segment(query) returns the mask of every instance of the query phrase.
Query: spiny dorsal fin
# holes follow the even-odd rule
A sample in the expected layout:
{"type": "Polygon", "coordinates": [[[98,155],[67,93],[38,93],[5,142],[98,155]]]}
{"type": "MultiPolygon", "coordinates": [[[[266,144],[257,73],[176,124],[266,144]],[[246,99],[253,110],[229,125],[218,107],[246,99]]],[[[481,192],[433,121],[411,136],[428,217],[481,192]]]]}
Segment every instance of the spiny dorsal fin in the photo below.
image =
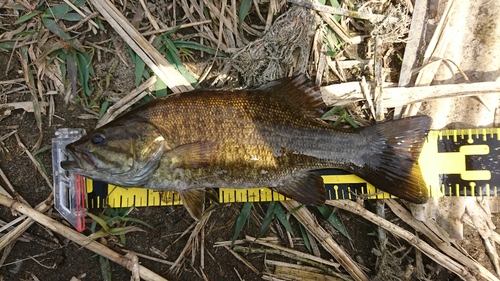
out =
{"type": "Polygon", "coordinates": [[[254,89],[255,90],[263,91],[272,95],[278,98],[283,102],[285,102],[292,106],[293,108],[302,112],[306,115],[313,117],[319,117],[319,109],[326,106],[322,98],[319,86],[315,85],[312,81],[303,74],[300,74],[295,76],[284,78],[266,83],[254,89]]]}

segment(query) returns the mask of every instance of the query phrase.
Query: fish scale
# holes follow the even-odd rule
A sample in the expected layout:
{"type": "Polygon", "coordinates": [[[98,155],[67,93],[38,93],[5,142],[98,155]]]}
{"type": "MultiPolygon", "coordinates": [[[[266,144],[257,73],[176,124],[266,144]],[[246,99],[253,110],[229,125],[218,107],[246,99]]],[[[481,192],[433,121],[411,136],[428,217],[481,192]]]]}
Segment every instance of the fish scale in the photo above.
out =
{"type": "Polygon", "coordinates": [[[415,203],[423,203],[428,197],[428,191],[417,163],[418,157],[432,120],[426,116],[397,120],[359,129],[344,129],[333,127],[318,119],[320,108],[324,106],[319,88],[302,75],[274,81],[256,88],[229,91],[225,90],[196,90],[152,101],[129,112],[90,133],[85,137],[67,146],[67,150],[74,160],[62,162],[62,168],[98,180],[127,187],[135,186],[152,189],[177,191],[193,218],[200,219],[203,208],[205,188],[246,188],[264,185],[286,196],[305,204],[314,205],[324,204],[326,194],[323,177],[311,171],[322,168],[339,168],[355,174],[386,191],[392,194],[415,203]]]}

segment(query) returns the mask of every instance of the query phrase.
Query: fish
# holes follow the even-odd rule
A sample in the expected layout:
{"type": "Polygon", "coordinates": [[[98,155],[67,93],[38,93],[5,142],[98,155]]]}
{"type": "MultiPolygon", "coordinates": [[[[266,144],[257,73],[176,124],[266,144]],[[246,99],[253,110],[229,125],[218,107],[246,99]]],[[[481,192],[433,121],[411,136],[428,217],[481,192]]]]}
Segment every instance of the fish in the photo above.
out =
{"type": "Polygon", "coordinates": [[[424,203],[428,197],[428,190],[418,165],[418,158],[432,121],[430,117],[423,115],[410,118],[389,121],[372,126],[346,129],[332,126],[318,118],[325,106],[319,86],[302,74],[277,80],[256,87],[240,89],[198,89],[153,100],[135,108],[112,121],[94,130],[80,139],[67,145],[66,150],[74,160],[61,162],[62,168],[93,179],[125,187],[143,187],[161,191],[170,190],[178,192],[190,215],[195,219],[200,219],[206,198],[214,197],[212,188],[247,188],[264,186],[306,205],[323,205],[325,201],[325,189],[323,179],[314,170],[335,168],[344,170],[359,176],[382,190],[413,203],[424,203]]]}

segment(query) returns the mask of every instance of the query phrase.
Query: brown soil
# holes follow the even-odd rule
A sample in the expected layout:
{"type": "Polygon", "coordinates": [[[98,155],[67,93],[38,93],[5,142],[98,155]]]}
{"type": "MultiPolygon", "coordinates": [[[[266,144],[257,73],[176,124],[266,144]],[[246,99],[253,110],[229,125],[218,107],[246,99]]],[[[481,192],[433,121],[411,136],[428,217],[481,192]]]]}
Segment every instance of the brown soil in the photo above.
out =
{"type": "MultiPolygon", "coordinates": [[[[50,232],[35,223],[27,232],[30,236],[18,240],[0,270],[0,280],[70,280],[73,276],[84,280],[104,280],[101,271],[100,257],[64,237],[50,232]]],[[[202,271],[208,280],[261,280],[260,276],[254,273],[223,247],[214,247],[214,243],[231,240],[234,230],[234,224],[241,208],[241,204],[221,205],[212,215],[205,229],[204,254],[204,269],[200,264],[200,250],[195,252],[194,264],[191,264],[191,254],[185,263],[180,275],[173,275],[168,271],[171,266],[140,258],[141,264],[170,280],[203,280],[202,271]]],[[[177,207],[159,207],[137,208],[128,216],[140,219],[152,225],[154,229],[143,227],[144,232],[127,233],[125,246],[115,237],[99,240],[118,252],[125,254],[125,249],[150,256],[159,257],[152,251],[153,247],[165,253],[167,261],[175,261],[185,246],[188,236],[176,240],[194,222],[182,206],[177,207]]],[[[30,205],[34,206],[47,198],[52,191],[26,154],[20,149],[14,136],[10,136],[0,143],[0,167],[20,195],[24,197],[30,205]]],[[[370,269],[368,274],[373,277],[376,273],[377,256],[371,250],[378,247],[375,227],[361,218],[350,213],[339,211],[339,216],[353,240],[349,240],[332,229],[335,240],[340,244],[360,263],[370,269]]],[[[43,115],[43,139],[41,147],[50,146],[56,129],[67,127],[93,129],[97,120],[86,120],[77,118],[85,112],[80,103],[71,102],[66,103],[62,95],[55,95],[55,116],[50,127],[47,114],[43,115]]],[[[6,117],[0,110],[0,137],[15,130],[24,144],[30,149],[34,146],[40,134],[33,114],[18,109],[6,117]]],[[[130,67],[118,60],[117,71],[114,72],[110,89],[117,95],[128,93],[134,86],[134,71],[126,50],[122,44],[120,50],[127,59],[130,67]]],[[[0,70],[0,81],[22,77],[21,66],[15,55],[12,58],[8,52],[0,52],[0,65],[5,66],[10,62],[10,68],[6,71],[0,70]]],[[[475,255],[490,267],[477,233],[466,225],[466,243],[469,249],[478,249],[475,255]]],[[[264,259],[292,261],[275,255],[249,254],[243,256],[260,271],[265,271],[264,259]]],[[[456,277],[429,260],[424,258],[424,264],[438,272],[432,277],[436,280],[452,280],[456,277]]],[[[32,100],[31,94],[27,91],[6,95],[0,94],[0,103],[32,100]]],[[[239,238],[245,235],[257,236],[262,222],[252,216],[239,238]]],[[[130,272],[126,269],[111,262],[112,280],[130,280],[130,272]]],[[[117,59],[113,55],[107,54],[102,61],[95,66],[98,77],[104,75],[111,66],[110,60],[117,59]]],[[[47,150],[39,155],[51,178],[51,151],[47,150]]],[[[9,209],[2,207],[0,211],[0,218],[7,222],[17,218],[9,209]]],[[[401,262],[399,270],[405,270],[415,254],[412,249],[401,262]]],[[[389,242],[394,246],[388,250],[395,251],[398,247],[409,246],[389,235],[389,242]]],[[[263,218],[266,204],[255,204],[254,211],[263,218]]],[[[65,222],[54,209],[49,214],[60,221],[65,222]]],[[[275,225],[263,236],[276,236],[275,225]]],[[[296,223],[292,221],[296,237],[300,237],[300,232],[296,223]]],[[[330,255],[321,249],[323,258],[332,259],[330,255]]],[[[296,249],[307,252],[303,245],[297,244],[296,249]]],[[[89,221],[85,234],[91,234],[89,221]]],[[[96,214],[103,210],[89,210],[96,214]]],[[[7,186],[4,181],[0,180],[1,186],[7,186]]],[[[321,223],[326,227],[330,227],[326,222],[321,223]]]]}

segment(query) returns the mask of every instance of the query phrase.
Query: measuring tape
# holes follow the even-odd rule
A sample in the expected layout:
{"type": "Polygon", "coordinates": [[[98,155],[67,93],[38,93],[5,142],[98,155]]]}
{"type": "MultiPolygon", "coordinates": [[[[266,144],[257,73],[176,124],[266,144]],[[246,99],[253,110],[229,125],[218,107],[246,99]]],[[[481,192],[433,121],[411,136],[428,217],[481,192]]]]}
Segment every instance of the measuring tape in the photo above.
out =
{"type": "MultiPolygon", "coordinates": [[[[420,169],[429,191],[429,197],[456,196],[472,196],[483,197],[500,196],[500,128],[484,128],[482,129],[450,130],[430,131],[423,146],[419,160],[420,169]]],[[[60,166],[60,162],[66,160],[68,156],[64,150],[66,145],[78,139],[86,133],[83,129],[58,129],[52,143],[54,178],[55,208],[80,231],[85,228],[85,208],[99,208],[107,206],[115,208],[122,207],[169,206],[182,204],[180,197],[175,191],[158,191],[142,188],[123,188],[113,185],[87,179],[64,170],[60,166]]],[[[352,200],[361,197],[368,199],[377,199],[394,198],[390,194],[382,192],[372,185],[359,177],[341,170],[323,170],[317,171],[324,179],[327,200],[346,199],[352,200]]],[[[266,188],[237,189],[225,188],[216,189],[220,203],[245,202],[263,202],[288,200],[285,196],[266,188]]]]}
{"type": "MultiPolygon", "coordinates": [[[[500,196],[500,128],[486,128],[484,129],[452,130],[430,131],[421,153],[419,160],[420,169],[429,191],[429,197],[454,196],[500,196]]],[[[86,179],[85,183],[86,193],[86,207],[91,208],[98,208],[107,205],[112,207],[149,206],[165,206],[182,204],[180,197],[177,193],[170,191],[163,192],[141,188],[123,188],[113,185],[86,179]]],[[[358,176],[339,170],[323,170],[319,172],[324,180],[327,200],[346,199],[355,199],[359,196],[369,199],[375,199],[394,198],[389,194],[381,191],[358,176]]],[[[218,191],[220,203],[281,201],[287,198],[267,188],[236,189],[220,188],[218,191]]]]}

